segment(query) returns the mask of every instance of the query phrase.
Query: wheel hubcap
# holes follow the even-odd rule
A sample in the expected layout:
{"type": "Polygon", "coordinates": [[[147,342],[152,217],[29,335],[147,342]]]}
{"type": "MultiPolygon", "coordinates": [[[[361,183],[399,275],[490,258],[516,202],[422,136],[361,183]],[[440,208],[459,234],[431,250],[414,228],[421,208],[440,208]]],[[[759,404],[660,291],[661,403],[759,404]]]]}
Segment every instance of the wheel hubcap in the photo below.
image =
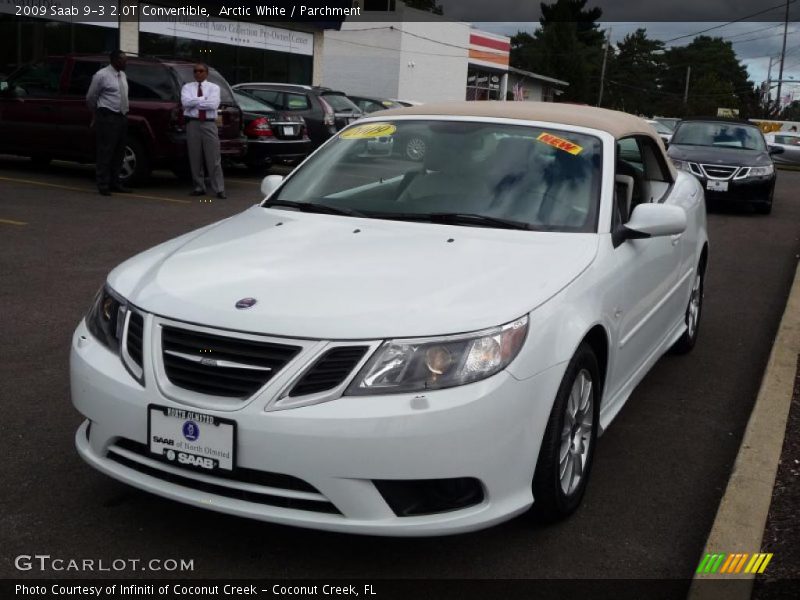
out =
{"type": "Polygon", "coordinates": [[[126,179],[130,177],[135,170],[136,166],[136,156],[132,149],[128,146],[126,146],[121,170],[120,175],[121,179],[126,179]]]}
{"type": "Polygon", "coordinates": [[[576,490],[583,478],[592,441],[592,436],[594,412],[593,408],[594,402],[593,385],[591,374],[584,368],[578,374],[573,384],[567,400],[562,431],[559,458],[559,473],[561,489],[565,495],[570,495],[576,490]]]}
{"type": "Polygon", "coordinates": [[[701,305],[701,275],[697,273],[693,286],[689,303],[687,310],[687,315],[686,319],[688,335],[692,337],[694,336],[698,325],[701,305]]]}
{"type": "Polygon", "coordinates": [[[424,156],[426,148],[425,143],[422,139],[418,138],[413,138],[407,143],[406,150],[407,154],[411,159],[416,160],[421,160],[424,156]]]}

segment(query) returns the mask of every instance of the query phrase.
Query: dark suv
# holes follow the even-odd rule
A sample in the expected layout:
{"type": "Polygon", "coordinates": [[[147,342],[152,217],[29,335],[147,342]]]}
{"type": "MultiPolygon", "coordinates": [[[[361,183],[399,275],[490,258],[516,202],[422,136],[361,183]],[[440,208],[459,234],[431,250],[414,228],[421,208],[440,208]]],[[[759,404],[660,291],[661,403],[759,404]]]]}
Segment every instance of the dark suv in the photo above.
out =
{"type": "Polygon", "coordinates": [[[242,83],[234,86],[234,89],[244,91],[273,106],[284,112],[295,114],[304,118],[313,147],[316,148],[349,123],[363,116],[361,110],[343,93],[325,87],[274,83],[242,83]]]}
{"type": "MultiPolygon", "coordinates": [[[[47,164],[52,158],[90,163],[95,161],[95,132],[90,127],[92,116],[84,100],[93,75],[109,63],[106,55],[69,55],[52,57],[22,67],[10,75],[0,88],[0,152],[28,156],[38,163],[47,164]]],[[[180,100],[180,91],[183,84],[193,80],[192,62],[140,58],[129,56],[126,72],[129,86],[128,138],[121,178],[125,183],[135,183],[146,179],[153,168],[169,168],[180,174],[188,171],[185,125],[180,100]]],[[[221,101],[218,123],[223,158],[239,159],[247,149],[242,133],[242,114],[234,99],[230,86],[216,70],[211,67],[208,79],[221,87],[221,101]]]]}

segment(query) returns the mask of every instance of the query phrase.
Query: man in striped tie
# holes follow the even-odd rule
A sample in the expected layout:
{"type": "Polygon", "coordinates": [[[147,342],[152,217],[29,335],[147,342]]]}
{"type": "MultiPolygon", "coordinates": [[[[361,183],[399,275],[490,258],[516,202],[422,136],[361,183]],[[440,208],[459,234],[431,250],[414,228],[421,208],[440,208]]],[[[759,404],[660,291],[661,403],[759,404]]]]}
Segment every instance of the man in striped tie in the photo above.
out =
{"type": "Polygon", "coordinates": [[[201,196],[206,194],[206,178],[212,193],[218,198],[226,199],[221,162],[220,143],[216,121],[220,102],[220,89],[218,85],[208,81],[208,65],[198,62],[193,69],[195,81],[184,84],[181,95],[182,104],[186,123],[188,152],[193,182],[193,189],[190,195],[201,196]]]}

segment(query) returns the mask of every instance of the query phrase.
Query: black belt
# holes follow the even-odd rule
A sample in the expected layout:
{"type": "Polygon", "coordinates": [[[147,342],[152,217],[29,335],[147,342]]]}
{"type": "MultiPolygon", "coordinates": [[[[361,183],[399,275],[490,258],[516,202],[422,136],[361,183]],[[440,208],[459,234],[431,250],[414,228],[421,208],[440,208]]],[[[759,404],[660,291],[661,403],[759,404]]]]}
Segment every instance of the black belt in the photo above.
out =
{"type": "Polygon", "coordinates": [[[97,107],[97,112],[102,114],[113,115],[124,117],[125,115],[120,112],[111,110],[111,109],[104,107],[97,107]]]}
{"type": "Polygon", "coordinates": [[[200,118],[194,117],[184,116],[185,123],[186,122],[194,121],[205,122],[209,122],[214,123],[216,118],[208,118],[204,120],[198,119],[200,118]]]}

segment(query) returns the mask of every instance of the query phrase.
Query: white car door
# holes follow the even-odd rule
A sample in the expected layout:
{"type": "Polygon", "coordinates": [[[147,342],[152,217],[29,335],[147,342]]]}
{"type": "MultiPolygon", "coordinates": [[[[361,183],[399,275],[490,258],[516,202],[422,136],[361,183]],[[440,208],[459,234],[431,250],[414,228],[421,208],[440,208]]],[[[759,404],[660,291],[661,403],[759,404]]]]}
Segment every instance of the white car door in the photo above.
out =
{"type": "MultiPolygon", "coordinates": [[[[610,273],[616,283],[610,287],[606,298],[613,330],[612,335],[614,347],[608,382],[607,398],[612,399],[617,392],[632,381],[637,382],[643,375],[643,368],[663,344],[665,337],[672,331],[684,312],[683,290],[678,287],[682,266],[682,235],[625,240],[615,247],[610,257],[610,273]]],[[[661,201],[670,188],[668,182],[647,182],[647,159],[636,155],[639,146],[622,139],[617,169],[634,167],[638,173],[639,202],[661,201]]],[[[614,219],[627,219],[620,213],[614,211],[614,219]]],[[[612,230],[620,224],[612,221],[612,230]]]]}

